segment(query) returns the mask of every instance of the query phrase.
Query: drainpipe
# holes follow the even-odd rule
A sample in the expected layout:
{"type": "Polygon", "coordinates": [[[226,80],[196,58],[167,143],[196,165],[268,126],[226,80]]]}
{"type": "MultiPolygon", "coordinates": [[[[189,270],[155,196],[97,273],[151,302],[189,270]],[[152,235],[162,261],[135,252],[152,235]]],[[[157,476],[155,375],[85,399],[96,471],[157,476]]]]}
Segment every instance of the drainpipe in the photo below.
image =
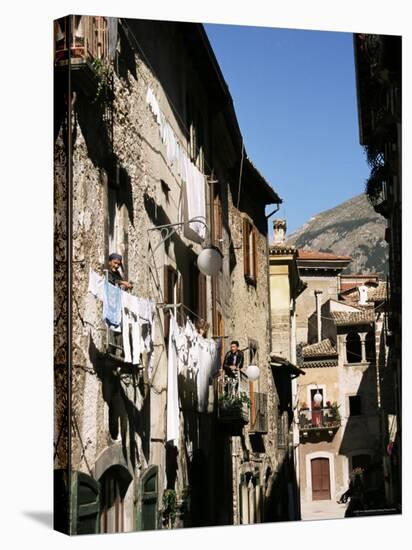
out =
{"type": "Polygon", "coordinates": [[[322,291],[318,290],[315,290],[316,307],[317,319],[317,341],[320,342],[322,338],[322,330],[321,311],[321,305],[320,303],[322,291]]]}
{"type": "MultiPolygon", "coordinates": [[[[266,245],[267,267],[267,294],[268,312],[269,334],[269,339],[268,337],[269,345],[269,353],[272,349],[272,327],[271,304],[270,281],[270,269],[269,246],[269,239],[267,231],[266,240],[266,245]]],[[[267,215],[265,217],[268,222],[270,217],[271,217],[278,212],[280,207],[280,203],[276,203],[276,208],[267,215]]],[[[268,223],[267,224],[267,230],[268,228],[268,223]]]]}

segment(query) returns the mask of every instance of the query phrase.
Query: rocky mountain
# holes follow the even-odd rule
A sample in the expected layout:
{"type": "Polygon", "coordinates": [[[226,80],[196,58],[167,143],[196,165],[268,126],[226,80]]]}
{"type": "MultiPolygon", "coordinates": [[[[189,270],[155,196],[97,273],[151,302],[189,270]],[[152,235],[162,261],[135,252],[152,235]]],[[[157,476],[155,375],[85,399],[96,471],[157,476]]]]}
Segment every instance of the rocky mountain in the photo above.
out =
{"type": "Polygon", "coordinates": [[[363,193],[333,208],[318,214],[313,217],[299,229],[288,237],[287,243],[297,247],[351,256],[353,260],[345,272],[349,273],[378,273],[383,279],[388,271],[388,246],[384,237],[386,223],[384,218],[375,212],[363,193]]]}

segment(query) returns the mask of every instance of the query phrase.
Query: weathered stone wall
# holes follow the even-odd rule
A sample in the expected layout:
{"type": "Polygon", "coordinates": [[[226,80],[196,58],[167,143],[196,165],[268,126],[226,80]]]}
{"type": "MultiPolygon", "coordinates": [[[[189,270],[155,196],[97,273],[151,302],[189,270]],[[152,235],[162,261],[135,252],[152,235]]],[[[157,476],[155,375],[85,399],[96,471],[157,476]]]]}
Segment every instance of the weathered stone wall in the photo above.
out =
{"type": "Polygon", "coordinates": [[[329,276],[331,277],[309,277],[302,273],[300,273],[303,282],[307,284],[307,287],[298,298],[296,306],[297,342],[300,343],[311,343],[316,341],[317,326],[315,322],[316,310],[316,300],[314,292],[316,290],[322,291],[320,298],[320,303],[321,307],[328,299],[337,299],[338,292],[337,281],[337,277],[329,276]],[[307,320],[313,315],[310,322],[307,320]],[[308,340],[310,336],[311,341],[308,340]]]}
{"type": "MultiPolygon", "coordinates": [[[[129,375],[120,375],[106,357],[107,330],[102,318],[102,303],[87,292],[89,269],[103,273],[109,252],[123,253],[126,277],[134,283],[133,293],[161,304],[164,300],[164,265],[171,265],[181,274],[183,285],[183,301],[190,304],[196,283],[194,263],[201,247],[179,233],[153,251],[162,238],[158,231],[149,231],[155,226],[179,222],[182,218],[182,183],[176,167],[168,164],[158,125],[146,101],[147,88],[151,87],[167,120],[181,143],[187,143],[190,122],[186,98],[191,98],[204,121],[206,173],[211,173],[211,163],[219,180],[225,212],[223,239],[224,265],[220,280],[221,302],[225,326],[226,344],[233,338],[240,340],[241,347],[246,347],[251,339],[258,343],[258,362],[262,375],[255,384],[255,390],[268,394],[269,434],[264,436],[265,454],[257,462],[249,461],[249,456],[239,451],[234,470],[233,495],[225,494],[229,507],[235,503],[235,522],[237,515],[237,492],[241,470],[260,469],[263,484],[267,465],[274,469],[276,461],[275,420],[276,397],[268,364],[269,342],[267,262],[266,233],[260,229],[257,234],[258,276],[256,288],[247,284],[244,278],[242,216],[247,215],[261,227],[265,224],[264,205],[252,197],[247,198],[253,210],[235,208],[228,184],[233,158],[225,120],[219,111],[212,113],[207,87],[190,51],[173,24],[135,23],[145,55],[133,48],[120,30],[120,51],[108,102],[96,101],[75,84],[73,111],[73,299],[72,468],[89,474],[97,479],[109,465],[122,464],[132,476],[125,503],[127,530],[135,529],[133,499],[138,498],[140,476],[151,463],[159,466],[159,495],[166,486],[166,433],[167,344],[163,338],[164,315],[160,307],[157,313],[154,365],[151,380],[147,374],[147,356],[143,374],[136,379],[129,375]]],[[[228,465],[231,461],[231,445],[217,433],[210,416],[202,414],[191,420],[187,411],[181,411],[180,445],[176,457],[176,488],[179,499],[189,483],[189,457],[200,451],[209,459],[205,477],[218,481],[221,477],[218,470],[223,464],[225,468],[224,478],[229,479],[228,465]],[[219,440],[218,448],[223,456],[215,456],[214,445],[219,440]]],[[[205,489],[211,520],[220,517],[223,523],[228,517],[215,507],[220,488],[216,486],[205,489]]],[[[235,443],[241,450],[252,451],[247,430],[243,439],[235,443]]],[[[207,282],[208,321],[212,324],[211,283],[207,282]]],[[[57,159],[64,153],[64,143],[58,139],[55,146],[57,159]]],[[[62,193],[65,174],[59,173],[55,183],[62,193]]],[[[63,221],[59,221],[58,243],[64,242],[63,221]]]]}

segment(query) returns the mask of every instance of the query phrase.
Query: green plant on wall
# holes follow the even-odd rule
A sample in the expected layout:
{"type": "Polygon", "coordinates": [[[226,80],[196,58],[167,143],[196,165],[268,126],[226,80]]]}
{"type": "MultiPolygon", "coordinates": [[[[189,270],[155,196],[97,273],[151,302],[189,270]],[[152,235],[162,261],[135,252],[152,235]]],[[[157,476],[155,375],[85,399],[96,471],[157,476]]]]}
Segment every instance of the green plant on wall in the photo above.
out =
{"type": "Polygon", "coordinates": [[[172,529],[176,518],[177,502],[177,498],[176,491],[172,489],[168,489],[164,491],[162,500],[163,508],[162,507],[163,521],[164,525],[172,529]]]}
{"type": "Polygon", "coordinates": [[[341,418],[339,410],[339,406],[336,401],[331,404],[331,409],[332,415],[335,421],[339,421],[341,418]]]}
{"type": "Polygon", "coordinates": [[[241,392],[239,396],[230,395],[228,394],[224,394],[219,397],[219,404],[221,408],[231,410],[236,409],[241,410],[243,405],[245,402],[249,408],[251,403],[249,398],[245,392],[241,392]]]}
{"type": "Polygon", "coordinates": [[[93,58],[92,62],[92,66],[94,70],[97,80],[97,87],[95,96],[93,100],[93,104],[97,102],[107,95],[102,92],[106,92],[110,84],[113,71],[112,67],[99,58],[93,58]]]}

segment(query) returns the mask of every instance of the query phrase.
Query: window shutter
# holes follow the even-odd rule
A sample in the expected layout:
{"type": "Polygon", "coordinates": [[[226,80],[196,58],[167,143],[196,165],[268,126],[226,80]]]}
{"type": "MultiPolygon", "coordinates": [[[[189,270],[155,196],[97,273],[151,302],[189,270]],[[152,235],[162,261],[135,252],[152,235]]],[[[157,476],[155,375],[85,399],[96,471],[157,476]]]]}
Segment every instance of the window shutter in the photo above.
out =
{"type": "MultiPolygon", "coordinates": [[[[169,271],[169,266],[165,265],[164,268],[164,304],[170,304],[169,271]]],[[[168,340],[169,330],[169,312],[164,309],[164,325],[163,330],[165,339],[168,340]]]]}
{"type": "Polygon", "coordinates": [[[198,309],[197,313],[199,317],[205,320],[207,315],[206,308],[206,303],[207,299],[206,294],[206,276],[200,272],[198,275],[198,299],[197,301],[198,305],[198,309]]]}
{"type": "Polygon", "coordinates": [[[156,466],[150,467],[142,479],[141,518],[141,530],[152,530],[157,529],[158,525],[158,470],[156,466]]]}
{"type": "Polygon", "coordinates": [[[249,387],[250,409],[250,426],[253,430],[255,429],[256,419],[257,414],[256,407],[255,397],[254,386],[253,382],[249,382],[249,387]]]}
{"type": "Polygon", "coordinates": [[[250,276],[250,265],[249,256],[250,252],[249,245],[249,235],[250,225],[247,219],[243,219],[243,244],[244,266],[244,272],[245,276],[250,276]]]}
{"type": "Polygon", "coordinates": [[[256,229],[254,226],[252,229],[252,248],[253,246],[252,254],[253,268],[253,272],[252,276],[257,282],[257,264],[258,266],[257,257],[257,247],[256,249],[257,242],[256,233],[256,229]]]}
{"type": "Polygon", "coordinates": [[[82,472],[73,472],[72,477],[72,511],[71,534],[95,534],[100,532],[100,484],[90,476],[82,472]]]}

